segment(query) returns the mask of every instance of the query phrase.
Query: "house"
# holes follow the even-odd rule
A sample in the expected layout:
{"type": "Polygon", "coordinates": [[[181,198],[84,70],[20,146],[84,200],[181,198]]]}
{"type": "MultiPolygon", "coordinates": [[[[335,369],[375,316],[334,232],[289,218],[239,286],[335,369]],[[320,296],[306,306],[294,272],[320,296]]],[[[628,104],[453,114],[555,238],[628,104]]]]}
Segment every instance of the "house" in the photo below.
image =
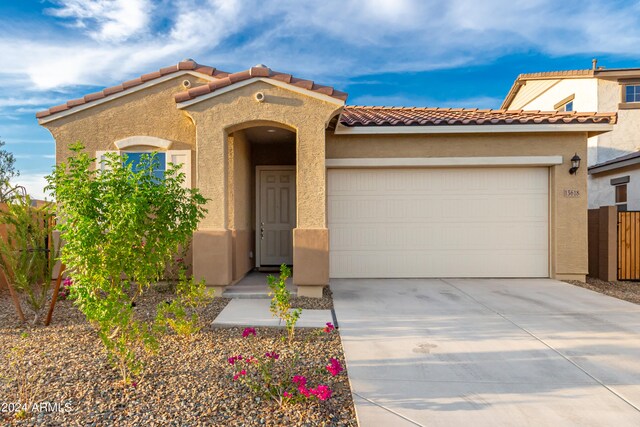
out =
{"type": "Polygon", "coordinates": [[[588,141],[588,194],[589,208],[594,209],[604,206],[617,205],[619,210],[640,210],[640,68],[608,69],[598,67],[595,59],[592,69],[521,74],[516,80],[501,107],[509,110],[530,109],[549,111],[580,111],[617,112],[618,119],[613,131],[590,137],[588,141]]]}
{"type": "Polygon", "coordinates": [[[490,277],[550,277],[560,279],[584,279],[587,269],[586,167],[570,173],[572,156],[586,157],[587,138],[612,130],[616,114],[503,111],[495,110],[346,106],[346,93],[261,66],[230,74],[188,59],[174,65],[38,113],[39,123],[50,131],[56,140],[56,160],[61,163],[70,155],[69,144],[81,140],[98,159],[108,151],[127,153],[159,151],[168,162],[179,163],[188,177],[188,185],[197,186],[208,200],[208,212],[192,239],[192,263],[195,277],[218,289],[234,284],[253,268],[292,263],[299,295],[319,297],[330,278],[490,277]]]}

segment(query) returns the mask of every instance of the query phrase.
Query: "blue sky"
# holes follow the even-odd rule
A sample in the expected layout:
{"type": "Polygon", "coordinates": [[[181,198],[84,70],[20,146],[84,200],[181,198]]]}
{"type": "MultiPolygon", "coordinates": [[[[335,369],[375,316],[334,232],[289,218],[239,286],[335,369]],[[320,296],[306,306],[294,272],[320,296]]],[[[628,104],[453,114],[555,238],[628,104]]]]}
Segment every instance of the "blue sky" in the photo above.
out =
{"type": "Polygon", "coordinates": [[[54,144],[49,132],[38,126],[34,113],[39,110],[189,58],[228,71],[240,71],[258,63],[349,92],[348,104],[498,108],[517,75],[524,72],[590,68],[593,56],[605,67],[640,67],[640,1],[474,0],[431,1],[427,0],[207,0],[0,0],[0,137],[17,157],[17,165],[22,174],[15,182],[25,185],[34,196],[41,197],[44,178],[54,164],[54,144]]]}

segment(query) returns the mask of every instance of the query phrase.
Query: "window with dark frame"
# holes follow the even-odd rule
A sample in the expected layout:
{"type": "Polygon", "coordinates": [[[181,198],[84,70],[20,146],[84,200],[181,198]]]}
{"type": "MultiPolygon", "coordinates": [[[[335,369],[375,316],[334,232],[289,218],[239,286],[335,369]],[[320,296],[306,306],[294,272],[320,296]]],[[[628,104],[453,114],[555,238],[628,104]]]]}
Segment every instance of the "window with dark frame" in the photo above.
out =
{"type": "Polygon", "coordinates": [[[629,103],[640,103],[640,84],[629,84],[624,86],[624,102],[629,103]]]}
{"type": "Polygon", "coordinates": [[[627,211],[627,184],[615,185],[615,203],[618,208],[618,211],[627,211]]]}

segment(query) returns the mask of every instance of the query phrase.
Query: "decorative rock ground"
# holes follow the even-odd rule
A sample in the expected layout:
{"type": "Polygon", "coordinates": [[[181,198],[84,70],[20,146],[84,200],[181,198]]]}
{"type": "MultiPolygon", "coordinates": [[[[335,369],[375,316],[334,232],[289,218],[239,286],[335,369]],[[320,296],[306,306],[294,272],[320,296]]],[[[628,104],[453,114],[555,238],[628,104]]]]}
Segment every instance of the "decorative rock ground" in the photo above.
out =
{"type": "MultiPolygon", "coordinates": [[[[108,363],[101,343],[82,315],[67,300],[59,303],[51,326],[30,328],[17,324],[10,300],[6,294],[0,293],[0,360],[3,364],[0,374],[0,405],[18,400],[16,382],[8,380],[18,372],[26,372],[32,386],[30,391],[33,402],[48,402],[71,408],[68,413],[46,411],[30,414],[25,420],[15,420],[11,414],[0,413],[0,419],[16,425],[130,425],[161,426],[170,425],[263,426],[357,426],[346,372],[334,378],[334,395],[327,402],[311,402],[283,408],[253,396],[241,384],[232,382],[226,359],[235,351],[241,351],[243,344],[241,328],[212,328],[211,322],[229,301],[217,298],[207,308],[202,316],[203,329],[193,341],[182,340],[175,336],[169,336],[161,342],[158,354],[149,361],[145,376],[136,387],[121,388],[118,376],[108,363]]],[[[311,340],[301,351],[310,377],[321,371],[330,356],[344,360],[339,334],[333,335],[311,340]]],[[[135,307],[140,316],[153,316],[156,303],[172,298],[170,294],[151,290],[135,307]]],[[[283,333],[281,329],[257,328],[257,337],[264,345],[278,351],[283,333]]],[[[315,331],[298,330],[296,341],[301,342],[315,331]]]]}

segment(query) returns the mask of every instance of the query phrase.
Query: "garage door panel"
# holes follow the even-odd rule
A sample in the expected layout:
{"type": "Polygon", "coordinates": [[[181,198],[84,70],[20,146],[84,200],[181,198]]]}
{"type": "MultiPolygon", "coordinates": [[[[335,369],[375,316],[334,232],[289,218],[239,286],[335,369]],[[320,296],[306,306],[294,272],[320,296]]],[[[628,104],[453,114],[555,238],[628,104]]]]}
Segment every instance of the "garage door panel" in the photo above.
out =
{"type": "Polygon", "coordinates": [[[328,181],[328,219],[330,231],[331,277],[548,277],[548,168],[514,168],[478,169],[406,169],[330,170],[328,181]]]}
{"type": "Polygon", "coordinates": [[[458,251],[454,252],[440,251],[429,252],[421,251],[406,251],[402,253],[391,251],[381,251],[375,255],[376,263],[370,263],[372,255],[370,251],[332,252],[330,261],[334,269],[345,273],[340,277],[349,278],[357,278],[368,277],[379,278],[462,277],[538,277],[540,269],[546,268],[547,263],[541,260],[546,256],[546,251],[528,251],[520,253],[509,250],[480,254],[473,252],[458,251]],[[499,265],[493,261],[497,256],[502,261],[499,265]]]}

